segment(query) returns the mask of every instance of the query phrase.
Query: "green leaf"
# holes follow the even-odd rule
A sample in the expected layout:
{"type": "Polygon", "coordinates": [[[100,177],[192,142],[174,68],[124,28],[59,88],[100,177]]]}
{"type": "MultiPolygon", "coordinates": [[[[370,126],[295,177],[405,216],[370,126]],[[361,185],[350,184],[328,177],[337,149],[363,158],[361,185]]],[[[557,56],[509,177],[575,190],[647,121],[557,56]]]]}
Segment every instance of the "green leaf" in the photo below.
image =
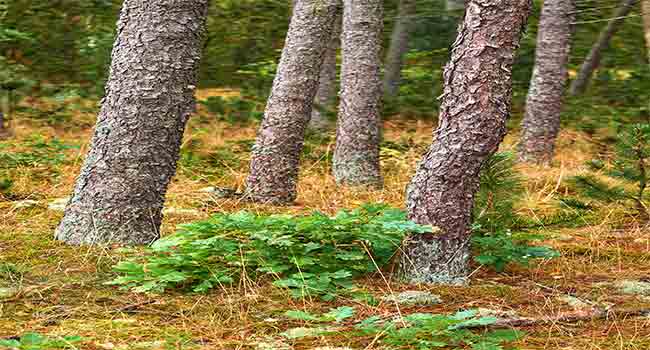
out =
{"type": "Polygon", "coordinates": [[[306,321],[320,321],[322,318],[306,312],[299,310],[289,310],[284,313],[285,316],[289,318],[294,319],[306,321]]]}
{"type": "Polygon", "coordinates": [[[347,306],[343,306],[335,309],[330,310],[329,312],[323,315],[326,319],[330,320],[334,320],[337,324],[344,320],[353,316],[355,312],[354,308],[352,307],[347,306]]]}

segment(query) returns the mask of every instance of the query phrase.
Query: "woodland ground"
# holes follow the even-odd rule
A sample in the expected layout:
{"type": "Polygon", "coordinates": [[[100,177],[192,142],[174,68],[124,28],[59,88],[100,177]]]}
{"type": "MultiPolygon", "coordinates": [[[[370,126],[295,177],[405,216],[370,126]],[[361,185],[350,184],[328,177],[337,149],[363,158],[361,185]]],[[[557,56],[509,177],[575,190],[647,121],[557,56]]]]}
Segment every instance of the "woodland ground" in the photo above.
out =
{"type": "MultiPolygon", "coordinates": [[[[16,295],[0,300],[0,339],[30,332],[52,335],[79,335],[89,339],[76,346],[83,349],[107,349],[125,347],[188,349],[252,349],[263,337],[273,337],[304,322],[282,318],[283,312],[293,309],[321,312],[340,305],[355,306],[357,313],[346,325],[373,315],[388,316],[399,313],[395,305],[385,301],[374,307],[341,297],[332,302],[291,299],[287,293],[266,283],[258,285],[244,284],[196,296],[173,291],[160,295],[135,294],[102,283],[114,277],[111,267],[121,256],[111,248],[70,247],[53,240],[53,232],[63,212],[48,209],[49,202],[69,195],[89,141],[96,111],[93,102],[80,101],[72,119],[57,123],[38,120],[39,111],[49,110],[46,100],[27,100],[21,103],[34,109],[23,109],[14,123],[15,138],[0,143],[0,153],[35,152],[40,161],[12,166],[0,164],[0,171],[14,180],[11,198],[0,198],[0,284],[20,289],[16,295]],[[36,137],[50,143],[55,139],[77,148],[55,147],[55,151],[40,151],[36,137]],[[17,209],[13,201],[28,199],[38,201],[35,207],[17,209]],[[65,154],[65,159],[56,159],[56,154],[65,154]]],[[[411,289],[428,290],[442,297],[443,304],[423,307],[401,307],[399,312],[449,313],[457,310],[480,307],[517,312],[521,316],[544,317],[573,309],[559,298],[569,294],[588,301],[619,307],[650,307],[650,300],[623,294],[611,283],[625,279],[642,280],[650,275],[650,231],[635,225],[629,210],[615,206],[600,207],[596,214],[570,227],[540,225],[539,232],[548,238],[544,243],[557,248],[562,257],[538,262],[529,267],[510,267],[500,274],[477,265],[468,287],[417,286],[400,284],[386,273],[387,282],[379,275],[367,277],[359,283],[377,297],[411,289]]],[[[179,169],[168,193],[166,207],[194,209],[198,212],[167,214],[162,229],[164,235],[174,231],[176,225],[208,217],[214,213],[246,209],[256,212],[306,213],[317,209],[329,214],[367,202],[383,202],[403,209],[405,188],[423,151],[431,141],[432,122],[393,118],[385,122],[385,139],[394,146],[381,149],[385,184],[384,190],[358,191],[337,189],[329,171],[334,139],[310,135],[303,160],[297,204],[289,207],[275,207],[247,204],[231,199],[217,199],[198,190],[207,186],[242,187],[247,171],[249,148],[255,136],[255,124],[236,125],[218,120],[201,108],[187,127],[179,169]]],[[[650,349],[650,318],[612,318],[568,323],[555,323],[521,328],[527,334],[515,344],[522,349],[650,349]]],[[[556,210],[556,197],[569,191],[562,180],[584,171],[584,162],[603,150],[601,144],[586,135],[566,130],[560,136],[557,154],[552,167],[517,166],[525,178],[525,194],[517,204],[517,211],[531,218],[543,217],[556,210]]],[[[371,338],[352,338],[343,334],[286,341],[297,350],[327,345],[376,350],[371,338]]],[[[507,137],[502,150],[513,150],[517,131],[507,137]]],[[[199,98],[216,93],[212,91],[200,91],[199,98]]]]}

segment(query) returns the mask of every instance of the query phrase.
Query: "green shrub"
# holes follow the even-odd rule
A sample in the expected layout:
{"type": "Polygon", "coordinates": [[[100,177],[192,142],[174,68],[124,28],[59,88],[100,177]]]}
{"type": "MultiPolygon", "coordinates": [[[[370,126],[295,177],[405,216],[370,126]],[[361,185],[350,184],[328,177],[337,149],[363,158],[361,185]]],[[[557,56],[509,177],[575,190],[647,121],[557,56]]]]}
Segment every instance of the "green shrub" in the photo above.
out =
{"type": "Polygon", "coordinates": [[[78,336],[54,337],[49,337],[34,333],[27,333],[22,336],[10,339],[0,339],[0,348],[16,349],[23,350],[37,350],[60,349],[78,349],[74,344],[84,340],[78,336]]]}
{"type": "Polygon", "coordinates": [[[109,283],[121,285],[139,292],[160,292],[173,287],[185,287],[197,292],[204,292],[222,284],[229,284],[240,278],[257,278],[268,274],[275,279],[274,286],[289,288],[294,297],[319,296],[326,300],[334,298],[338,291],[352,289],[354,277],[373,272],[388,263],[407,233],[431,232],[431,227],[418,225],[407,220],[404,212],[381,205],[366,205],[351,211],[342,210],[332,218],[318,212],[305,216],[275,215],[266,216],[243,212],[231,214],[219,214],[208,220],[181,226],[176,234],[161,239],[145,250],[145,256],[135,256],[116,265],[115,269],[121,276],[109,283]]]}

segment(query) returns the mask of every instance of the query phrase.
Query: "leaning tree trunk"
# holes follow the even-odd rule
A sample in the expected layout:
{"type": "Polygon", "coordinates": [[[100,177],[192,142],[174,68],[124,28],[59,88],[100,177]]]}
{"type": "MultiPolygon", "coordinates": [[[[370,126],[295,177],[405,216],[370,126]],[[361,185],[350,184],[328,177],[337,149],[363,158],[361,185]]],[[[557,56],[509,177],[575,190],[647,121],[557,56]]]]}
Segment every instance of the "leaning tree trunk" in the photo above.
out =
{"type": "Polygon", "coordinates": [[[408,50],[409,37],[414,28],[415,21],[414,17],[416,13],[416,0],[401,0],[399,4],[398,15],[392,34],[390,44],[385,62],[384,79],[383,86],[385,95],[390,98],[394,98],[398,94],[401,78],[401,74],[404,58],[408,50]]]}
{"type": "Polygon", "coordinates": [[[341,24],[341,13],[339,12],[336,20],[334,29],[332,32],[330,41],[326,52],[324,61],[322,65],[319,77],[319,86],[316,94],[315,101],[316,106],[313,108],[309,127],[315,130],[324,130],[329,128],[330,122],[323,111],[330,109],[334,103],[337,90],[336,80],[337,74],[337,53],[340,46],[341,24]]]}
{"type": "Polygon", "coordinates": [[[338,184],[356,186],[381,186],[383,180],[380,173],[379,154],[381,110],[381,80],[380,76],[382,31],[383,27],[383,2],[379,0],[344,0],[343,30],[342,39],[342,56],[341,89],[337,128],[336,145],[333,158],[333,173],[338,184]]]}
{"type": "Polygon", "coordinates": [[[641,0],[641,8],[643,21],[644,39],[645,37],[647,56],[649,64],[650,62],[650,0],[641,0]]]}
{"type": "Polygon", "coordinates": [[[296,186],[300,156],[303,146],[305,129],[309,121],[316,92],[318,88],[319,76],[325,53],[330,42],[335,20],[340,8],[338,0],[298,0],[295,4],[292,18],[281,59],[277,71],[270,97],[267,102],[265,113],[252,154],[250,165],[250,173],[247,179],[247,196],[251,201],[278,204],[292,203],[296,197],[296,186]]]}
{"type": "Polygon", "coordinates": [[[113,49],[110,73],[91,145],[63,219],[56,232],[56,238],[71,244],[95,244],[113,242],[129,244],[145,244],[158,239],[165,194],[170,180],[174,175],[185,124],[194,109],[194,94],[208,4],[208,0],[126,0],[123,5],[117,29],[118,34],[113,49]]]}
{"type": "Polygon", "coordinates": [[[519,147],[519,157],[521,161],[543,164],[549,164],[553,156],[555,143],[560,127],[560,119],[567,76],[567,65],[570,52],[570,44],[575,16],[575,6],[572,0],[545,0],[543,6],[539,23],[536,52],[535,65],[527,98],[525,114],[522,124],[522,132],[519,147]]]}
{"type": "Polygon", "coordinates": [[[452,48],[451,58],[444,71],[444,90],[439,117],[440,123],[434,134],[434,141],[418,167],[417,171],[407,190],[407,206],[410,219],[420,224],[431,224],[440,228],[441,232],[434,234],[411,235],[404,243],[400,269],[403,277],[412,282],[462,284],[467,281],[470,251],[470,222],[475,193],[479,185],[479,171],[487,159],[496,151],[506,132],[506,122],[510,112],[512,88],[511,71],[517,47],[531,7],[529,0],[473,0],[468,3],[464,21],[460,24],[457,38],[452,48]]]}
{"type": "Polygon", "coordinates": [[[598,67],[600,63],[602,52],[607,48],[612,37],[624,22],[625,18],[636,4],[637,0],[623,0],[622,4],[616,11],[612,20],[610,20],[604,30],[601,32],[597,41],[592,47],[587,57],[583,63],[577,77],[572,83],[570,89],[570,95],[577,95],[583,93],[585,91],[593,73],[598,67]]]}

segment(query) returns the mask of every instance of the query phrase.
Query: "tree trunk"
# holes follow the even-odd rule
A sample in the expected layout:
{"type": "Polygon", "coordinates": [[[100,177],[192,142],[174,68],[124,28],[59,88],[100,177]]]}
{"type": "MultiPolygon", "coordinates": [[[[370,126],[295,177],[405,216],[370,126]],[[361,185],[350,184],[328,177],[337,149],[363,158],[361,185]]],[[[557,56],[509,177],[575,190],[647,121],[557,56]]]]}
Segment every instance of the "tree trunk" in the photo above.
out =
{"type": "Polygon", "coordinates": [[[0,107],[0,139],[3,139],[7,137],[8,135],[7,131],[5,127],[4,120],[4,113],[0,107]]]}
{"type": "Polygon", "coordinates": [[[563,104],[563,98],[567,77],[567,69],[575,11],[573,0],[546,0],[543,5],[539,25],[536,52],[535,65],[527,98],[525,114],[522,124],[522,132],[519,147],[519,157],[521,161],[543,164],[549,164],[553,158],[555,142],[560,128],[560,116],[563,104]]]}
{"type": "Polygon", "coordinates": [[[340,8],[338,0],[299,0],[295,3],[293,15],[280,62],[278,67],[271,94],[267,102],[265,113],[252,154],[250,173],[247,179],[247,196],[251,201],[279,204],[289,203],[295,201],[299,162],[303,146],[305,129],[310,119],[314,99],[318,86],[319,76],[325,53],[330,42],[335,20],[340,8]]]}
{"type": "Polygon", "coordinates": [[[440,233],[434,234],[412,235],[404,242],[401,263],[401,272],[404,278],[411,282],[454,284],[465,284],[468,277],[470,249],[470,222],[475,193],[479,185],[479,171],[486,160],[496,151],[506,132],[506,122],[510,112],[512,90],[511,71],[517,47],[531,7],[529,0],[473,0],[468,2],[465,16],[459,27],[457,38],[452,48],[451,58],[444,71],[444,90],[439,118],[439,125],[434,134],[434,141],[421,162],[407,190],[407,206],[410,219],[421,224],[430,224],[441,228],[440,233]]]}
{"type": "Polygon", "coordinates": [[[650,0],[641,0],[641,8],[643,21],[644,37],[645,38],[648,61],[650,64],[650,0]]]}
{"type": "Polygon", "coordinates": [[[396,97],[398,93],[401,79],[401,72],[405,55],[408,51],[409,38],[414,28],[416,9],[416,0],[401,0],[399,4],[398,15],[392,34],[389,49],[386,57],[383,86],[385,95],[390,98],[396,97]]]}
{"type": "Polygon", "coordinates": [[[333,173],[338,184],[356,186],[379,186],[383,183],[380,172],[379,153],[381,110],[381,80],[380,76],[382,31],[383,25],[383,2],[379,0],[344,0],[344,11],[343,20],[341,89],[337,128],[336,145],[333,158],[333,173]]]}
{"type": "Polygon", "coordinates": [[[572,83],[570,89],[570,95],[576,95],[584,93],[594,71],[598,68],[602,53],[608,46],[612,37],[624,22],[625,16],[627,16],[638,0],[623,0],[621,6],[616,10],[612,20],[610,20],[604,30],[601,32],[597,41],[592,47],[587,57],[583,63],[577,77],[572,83]]]}
{"type": "Polygon", "coordinates": [[[340,46],[341,26],[341,13],[339,11],[327,50],[325,53],[325,58],[320,71],[319,80],[319,86],[315,98],[316,108],[313,108],[309,127],[316,130],[325,130],[329,128],[330,122],[327,117],[320,109],[330,109],[333,105],[335,100],[337,89],[336,81],[337,73],[337,53],[340,46]]]}
{"type": "Polygon", "coordinates": [[[110,73],[91,145],[63,219],[56,232],[56,238],[70,244],[94,244],[114,242],[129,244],[145,244],[158,239],[165,194],[170,180],[174,175],[185,124],[194,109],[194,94],[208,4],[208,0],[125,0],[117,26],[117,37],[113,49],[110,73]]]}
{"type": "Polygon", "coordinates": [[[465,6],[465,1],[463,0],[446,0],[446,10],[449,11],[456,11],[463,10],[465,6]]]}

